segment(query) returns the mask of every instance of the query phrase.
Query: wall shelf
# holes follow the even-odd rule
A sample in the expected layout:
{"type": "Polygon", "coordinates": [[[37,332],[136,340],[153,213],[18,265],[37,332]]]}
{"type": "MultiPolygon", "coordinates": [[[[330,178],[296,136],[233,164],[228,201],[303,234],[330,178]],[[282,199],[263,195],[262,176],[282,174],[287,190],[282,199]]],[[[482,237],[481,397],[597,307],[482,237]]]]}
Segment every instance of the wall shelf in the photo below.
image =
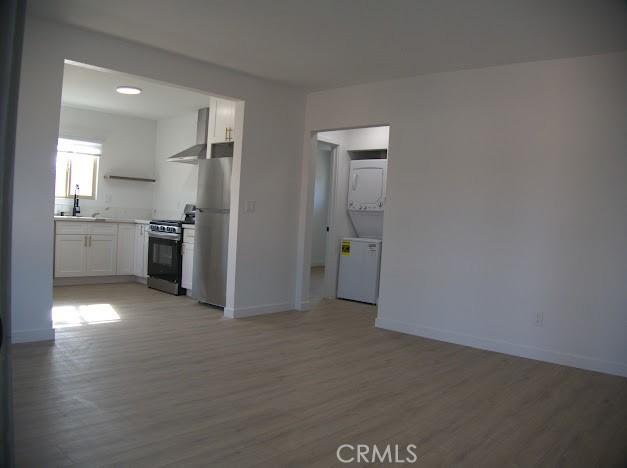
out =
{"type": "Polygon", "coordinates": [[[105,179],[124,180],[130,181],[149,182],[156,182],[156,179],[150,178],[132,177],[128,176],[112,175],[105,175],[104,177],[105,179]]]}

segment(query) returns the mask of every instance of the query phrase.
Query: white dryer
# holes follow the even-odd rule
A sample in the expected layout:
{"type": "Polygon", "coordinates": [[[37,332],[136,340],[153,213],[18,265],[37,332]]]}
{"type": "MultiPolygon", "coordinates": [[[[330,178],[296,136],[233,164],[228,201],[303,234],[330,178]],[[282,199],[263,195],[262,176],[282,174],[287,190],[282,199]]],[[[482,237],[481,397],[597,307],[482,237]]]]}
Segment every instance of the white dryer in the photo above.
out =
{"type": "Polygon", "coordinates": [[[382,239],[383,217],[386,191],[387,159],[369,159],[367,160],[351,160],[350,165],[348,200],[348,209],[350,218],[359,237],[378,239],[382,239]]]}

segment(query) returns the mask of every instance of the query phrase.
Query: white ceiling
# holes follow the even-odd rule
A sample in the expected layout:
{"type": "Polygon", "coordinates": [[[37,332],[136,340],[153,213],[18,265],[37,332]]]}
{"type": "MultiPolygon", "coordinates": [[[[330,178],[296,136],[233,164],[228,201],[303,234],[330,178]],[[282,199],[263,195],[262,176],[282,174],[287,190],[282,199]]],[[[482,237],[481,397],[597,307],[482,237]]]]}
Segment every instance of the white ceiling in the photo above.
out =
{"type": "Polygon", "coordinates": [[[158,83],[153,81],[131,75],[90,67],[81,66],[65,63],[64,70],[62,97],[63,105],[127,115],[157,120],[182,114],[189,111],[193,111],[209,105],[210,97],[207,95],[158,83]],[[116,88],[121,85],[127,85],[139,87],[142,91],[141,95],[123,95],[116,92],[116,88]]]}
{"type": "Polygon", "coordinates": [[[131,40],[267,78],[315,89],[429,73],[528,61],[596,54],[627,49],[627,5],[625,0],[178,0],[29,0],[31,13],[131,40]]]}

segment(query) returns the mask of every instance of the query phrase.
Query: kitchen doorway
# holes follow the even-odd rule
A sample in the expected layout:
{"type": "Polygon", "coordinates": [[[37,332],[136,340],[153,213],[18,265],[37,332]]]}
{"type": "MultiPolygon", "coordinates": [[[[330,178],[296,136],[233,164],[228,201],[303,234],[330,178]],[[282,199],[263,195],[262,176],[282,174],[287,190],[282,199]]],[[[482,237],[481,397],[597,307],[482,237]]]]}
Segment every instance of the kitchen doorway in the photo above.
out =
{"type": "Polygon", "coordinates": [[[233,256],[228,253],[235,245],[236,229],[230,229],[231,218],[237,218],[237,210],[230,216],[231,180],[239,180],[239,165],[232,162],[241,158],[244,102],[143,77],[67,60],[64,64],[54,180],[54,231],[53,270],[54,302],[52,320],[54,329],[123,322],[126,317],[110,303],[96,300],[99,286],[111,283],[122,284],[138,283],[165,294],[190,297],[197,301],[225,308],[234,302],[234,282],[233,256]],[[205,212],[215,208],[221,211],[220,243],[208,245],[216,239],[215,231],[209,234],[205,212]],[[221,184],[209,184],[223,189],[207,198],[207,190],[201,190],[223,165],[221,184]],[[212,248],[213,256],[203,255],[207,248],[212,248]],[[215,201],[219,206],[204,206],[215,201]]]}

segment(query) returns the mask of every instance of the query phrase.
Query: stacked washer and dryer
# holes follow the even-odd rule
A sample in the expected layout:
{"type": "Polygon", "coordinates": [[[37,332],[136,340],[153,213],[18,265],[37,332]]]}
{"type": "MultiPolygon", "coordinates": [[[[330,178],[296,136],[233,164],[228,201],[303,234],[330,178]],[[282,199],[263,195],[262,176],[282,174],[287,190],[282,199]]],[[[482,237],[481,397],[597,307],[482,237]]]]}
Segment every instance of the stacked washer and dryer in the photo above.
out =
{"type": "Polygon", "coordinates": [[[348,198],[348,213],[358,237],[341,239],[337,297],[346,299],[375,304],[378,300],[382,239],[383,219],[386,189],[387,159],[363,159],[350,161],[350,168],[348,198]]]}

